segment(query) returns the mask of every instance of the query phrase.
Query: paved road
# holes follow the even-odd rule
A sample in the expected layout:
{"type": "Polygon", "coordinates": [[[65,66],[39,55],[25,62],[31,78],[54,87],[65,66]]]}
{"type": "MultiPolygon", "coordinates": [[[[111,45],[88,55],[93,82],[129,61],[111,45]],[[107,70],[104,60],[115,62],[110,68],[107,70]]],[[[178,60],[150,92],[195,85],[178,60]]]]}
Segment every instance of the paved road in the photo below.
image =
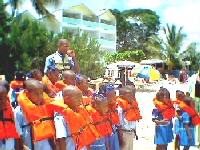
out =
{"type": "MultiPolygon", "coordinates": [[[[134,141],[134,150],[155,150],[155,147],[153,139],[154,139],[154,128],[155,128],[154,124],[151,120],[151,116],[152,110],[154,106],[152,102],[152,101],[155,96],[156,92],[150,92],[152,93],[142,92],[144,93],[138,92],[137,91],[136,96],[143,118],[140,122],[137,122],[137,132],[139,139],[140,140],[134,141]]],[[[170,91],[171,97],[173,99],[175,99],[175,92],[177,89],[182,90],[185,92],[188,91],[188,85],[184,84],[180,84],[176,85],[162,85],[165,87],[170,91]]],[[[168,147],[168,150],[173,150],[173,143],[170,143],[168,147]]],[[[190,150],[198,150],[198,148],[192,147],[191,146],[190,150]]],[[[159,89],[160,85],[159,84],[157,89],[159,89]]]]}

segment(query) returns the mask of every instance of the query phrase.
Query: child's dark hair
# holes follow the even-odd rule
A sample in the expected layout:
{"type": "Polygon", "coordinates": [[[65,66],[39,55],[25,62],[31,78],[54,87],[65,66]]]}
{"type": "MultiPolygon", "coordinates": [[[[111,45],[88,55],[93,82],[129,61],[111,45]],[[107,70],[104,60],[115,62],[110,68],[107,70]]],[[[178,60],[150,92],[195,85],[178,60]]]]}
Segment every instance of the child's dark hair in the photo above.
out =
{"type": "Polygon", "coordinates": [[[41,71],[38,69],[34,69],[30,71],[30,78],[35,78],[36,75],[41,74],[41,71]]]}
{"type": "Polygon", "coordinates": [[[76,84],[81,84],[82,83],[84,79],[88,80],[88,77],[86,75],[78,74],[76,76],[76,84]]]}
{"type": "Polygon", "coordinates": [[[162,98],[166,97],[169,98],[170,98],[170,92],[165,88],[161,88],[163,89],[160,89],[159,93],[159,97],[162,98]]]}
{"type": "Polygon", "coordinates": [[[93,93],[92,96],[92,102],[94,103],[103,101],[107,101],[106,97],[102,94],[93,93]]]}
{"type": "Polygon", "coordinates": [[[58,70],[56,66],[55,65],[51,65],[47,67],[47,72],[45,73],[49,74],[53,72],[54,71],[58,70]]]}
{"type": "Polygon", "coordinates": [[[6,89],[7,93],[9,92],[10,88],[10,86],[8,82],[6,81],[0,81],[0,86],[6,89]]]}
{"type": "Polygon", "coordinates": [[[15,71],[14,76],[15,74],[15,80],[24,81],[26,80],[26,76],[24,72],[22,71],[15,71]]]}

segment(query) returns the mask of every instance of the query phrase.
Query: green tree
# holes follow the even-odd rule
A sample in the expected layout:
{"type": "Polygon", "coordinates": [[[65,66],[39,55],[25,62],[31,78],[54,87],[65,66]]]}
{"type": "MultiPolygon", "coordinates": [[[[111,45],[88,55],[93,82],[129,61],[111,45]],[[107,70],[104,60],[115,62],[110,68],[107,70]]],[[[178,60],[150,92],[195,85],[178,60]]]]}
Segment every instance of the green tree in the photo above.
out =
{"type": "Polygon", "coordinates": [[[158,32],[160,23],[159,20],[159,16],[154,12],[150,10],[146,9],[134,9],[128,10],[121,12],[115,9],[110,11],[115,15],[117,22],[117,50],[118,52],[122,52],[130,50],[143,50],[146,55],[148,52],[144,44],[148,39],[151,35],[155,34],[158,32]]]}
{"type": "Polygon", "coordinates": [[[8,39],[10,31],[10,26],[11,20],[9,18],[11,17],[7,14],[5,6],[4,7],[3,3],[4,5],[3,0],[0,0],[0,74],[5,74],[7,76],[9,73],[11,69],[11,68],[8,61],[9,59],[10,46],[9,45],[8,39]]]}
{"type": "Polygon", "coordinates": [[[66,31],[61,34],[60,34],[50,43],[49,48],[49,52],[54,53],[58,46],[58,40],[61,38],[66,38],[70,41],[72,50],[75,50],[78,61],[79,59],[80,70],[81,74],[87,75],[89,77],[93,79],[96,79],[97,77],[101,77],[103,76],[105,71],[104,64],[102,63],[103,53],[100,49],[100,45],[97,41],[97,40],[92,38],[88,38],[88,34],[86,33],[79,33],[74,36],[67,30],[66,31]]]}
{"type": "Polygon", "coordinates": [[[107,63],[111,63],[119,61],[127,60],[128,61],[139,62],[145,58],[145,55],[143,51],[141,50],[137,50],[135,51],[128,51],[116,53],[111,54],[107,54],[105,55],[105,59],[107,63]]]}
{"type": "Polygon", "coordinates": [[[196,51],[197,45],[197,44],[193,42],[191,43],[187,46],[186,50],[181,53],[182,57],[184,61],[189,61],[190,63],[190,72],[195,71],[193,70],[198,70],[199,61],[200,55],[200,53],[196,51]]]}
{"type": "MultiPolygon", "coordinates": [[[[53,6],[58,7],[56,6],[60,5],[61,1],[59,0],[30,0],[34,9],[35,9],[37,13],[43,16],[45,16],[49,18],[50,19],[52,19],[54,16],[48,11],[47,7],[49,6],[53,6]]],[[[26,1],[20,0],[10,0],[9,2],[5,3],[4,2],[4,6],[11,6],[12,10],[12,17],[16,17],[18,11],[21,5],[22,7],[23,3],[24,5],[26,1]]]]}
{"type": "Polygon", "coordinates": [[[30,71],[31,69],[36,68],[43,70],[45,62],[45,59],[47,55],[48,51],[48,43],[52,35],[48,33],[46,27],[42,25],[36,20],[22,19],[24,20],[16,19],[13,22],[11,29],[10,39],[11,49],[10,53],[11,57],[10,58],[10,62],[16,70],[22,70],[26,72],[30,71]]]}
{"type": "Polygon", "coordinates": [[[163,29],[166,39],[166,41],[164,41],[164,45],[165,45],[164,51],[167,61],[168,68],[169,70],[176,69],[181,69],[182,67],[182,59],[180,59],[180,57],[179,53],[184,40],[185,35],[186,36],[182,31],[182,29],[184,28],[180,27],[177,32],[177,30],[175,25],[173,24],[171,27],[167,24],[163,29]]]}

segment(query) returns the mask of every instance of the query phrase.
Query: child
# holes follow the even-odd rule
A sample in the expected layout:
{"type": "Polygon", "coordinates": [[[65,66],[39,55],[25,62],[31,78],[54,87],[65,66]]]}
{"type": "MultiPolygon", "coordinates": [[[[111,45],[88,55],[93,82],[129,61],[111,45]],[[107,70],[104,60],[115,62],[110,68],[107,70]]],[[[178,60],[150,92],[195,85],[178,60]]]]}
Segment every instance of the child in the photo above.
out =
{"type": "Polygon", "coordinates": [[[50,92],[50,96],[51,98],[55,98],[57,93],[61,92],[60,91],[60,89],[55,86],[56,82],[58,82],[60,78],[59,75],[60,75],[59,70],[55,67],[57,66],[48,66],[48,69],[46,74],[43,78],[42,80],[44,84],[46,84],[50,92]]]}
{"type": "Polygon", "coordinates": [[[173,138],[173,134],[172,129],[173,125],[172,123],[172,119],[175,115],[175,110],[173,107],[173,106],[172,102],[170,98],[170,94],[168,90],[164,88],[161,88],[157,95],[157,99],[154,99],[155,108],[153,110],[152,114],[153,116],[152,121],[155,122],[155,137],[154,142],[156,145],[156,150],[166,150],[167,148],[168,143],[172,142],[173,138]]]}
{"type": "Polygon", "coordinates": [[[37,69],[34,69],[30,71],[30,78],[33,78],[37,80],[42,81],[43,75],[42,77],[42,72],[41,71],[37,69]]]}
{"type": "Polygon", "coordinates": [[[12,108],[10,104],[10,101],[8,97],[9,87],[9,86],[8,82],[4,81],[0,81],[0,149],[3,150],[11,150],[15,149],[15,140],[20,138],[20,137],[17,131],[16,132],[16,127],[14,115],[12,108]]]}
{"type": "Polygon", "coordinates": [[[56,98],[58,99],[62,98],[62,95],[61,94],[64,87],[68,85],[75,85],[76,81],[76,75],[73,71],[69,70],[65,70],[64,72],[63,70],[62,76],[62,80],[59,80],[59,81],[55,83],[55,85],[60,91],[61,92],[57,93],[56,98]]]}
{"type": "Polygon", "coordinates": [[[72,85],[69,85],[63,88],[63,97],[64,101],[54,101],[48,106],[58,112],[55,116],[54,120],[56,129],[56,137],[58,141],[59,145],[59,150],[86,150],[89,145],[95,141],[99,139],[99,135],[94,125],[92,125],[92,121],[87,111],[84,107],[80,106],[81,102],[82,94],[81,90],[79,88],[72,85]]]}
{"type": "Polygon", "coordinates": [[[117,100],[120,107],[119,110],[120,121],[122,126],[123,135],[123,139],[125,142],[126,143],[122,143],[121,149],[124,150],[132,150],[133,148],[133,140],[136,135],[136,139],[137,139],[136,130],[136,121],[138,121],[142,118],[140,115],[140,111],[138,107],[138,104],[136,100],[135,95],[136,90],[134,87],[134,86],[126,86],[120,91],[121,98],[120,96],[117,100]]]}
{"type": "Polygon", "coordinates": [[[180,124],[180,145],[183,146],[184,146],[184,150],[189,150],[190,146],[195,146],[195,126],[199,124],[200,124],[200,117],[197,113],[194,108],[195,107],[195,103],[193,99],[189,97],[185,97],[184,102],[180,103],[179,105],[180,111],[181,109],[180,124]]]}
{"type": "MultiPolygon", "coordinates": [[[[108,101],[108,110],[107,114],[110,119],[111,117],[111,121],[113,130],[113,134],[110,136],[106,137],[109,143],[110,149],[111,150],[120,150],[119,139],[122,140],[122,129],[120,124],[120,120],[118,112],[118,105],[116,101],[116,96],[115,87],[109,84],[108,86],[104,85],[100,86],[99,93],[103,94],[107,99],[108,101]],[[118,136],[119,134],[119,138],[118,136]]],[[[121,140],[120,142],[122,142],[121,140]]]]}
{"type": "Polygon", "coordinates": [[[20,132],[25,145],[31,150],[54,150],[55,148],[54,135],[55,137],[55,130],[53,122],[53,113],[47,109],[47,104],[51,102],[53,100],[46,96],[43,92],[43,86],[39,81],[34,79],[30,79],[25,82],[25,91],[19,95],[18,99],[19,105],[15,110],[16,117],[16,121],[18,122],[20,126],[19,131],[20,132]]]}
{"type": "Polygon", "coordinates": [[[16,108],[18,105],[17,98],[20,92],[23,92],[24,88],[23,90],[23,84],[26,79],[26,78],[25,74],[21,71],[16,71],[14,75],[15,75],[15,77],[13,81],[12,80],[10,84],[11,90],[10,92],[11,96],[11,103],[13,108],[16,108]]]}
{"type": "Polygon", "coordinates": [[[174,102],[174,107],[176,111],[176,116],[174,120],[174,132],[176,136],[175,135],[174,145],[174,149],[176,150],[180,150],[180,120],[179,122],[180,117],[179,117],[181,113],[179,108],[178,107],[179,104],[184,101],[185,96],[183,92],[178,90],[176,92],[176,100],[174,102]]]}
{"type": "Polygon", "coordinates": [[[89,89],[88,79],[87,76],[79,74],[76,76],[76,86],[81,90],[83,95],[82,102],[84,106],[90,105],[92,100],[92,95],[93,91],[90,87],[89,89]]]}
{"type": "Polygon", "coordinates": [[[111,135],[113,131],[112,130],[111,121],[107,115],[107,113],[106,115],[108,103],[106,98],[102,95],[101,94],[99,95],[95,93],[93,93],[92,104],[92,106],[87,106],[86,108],[93,121],[94,124],[101,137],[100,139],[91,144],[90,148],[92,149],[90,150],[105,150],[110,149],[109,144],[105,137],[111,135]]]}
{"type": "Polygon", "coordinates": [[[47,95],[51,96],[51,94],[46,84],[42,82],[42,77],[43,79],[42,72],[41,71],[37,69],[34,69],[30,71],[30,79],[35,79],[39,81],[43,84],[44,91],[47,95]]]}

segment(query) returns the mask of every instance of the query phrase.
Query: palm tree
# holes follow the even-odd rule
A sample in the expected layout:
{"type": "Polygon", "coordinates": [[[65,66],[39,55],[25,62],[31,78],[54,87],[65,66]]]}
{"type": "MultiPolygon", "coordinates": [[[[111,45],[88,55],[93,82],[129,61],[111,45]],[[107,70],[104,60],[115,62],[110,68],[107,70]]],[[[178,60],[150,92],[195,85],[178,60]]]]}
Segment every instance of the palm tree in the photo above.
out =
{"type": "Polygon", "coordinates": [[[197,44],[193,42],[194,43],[191,43],[187,46],[185,51],[182,52],[183,60],[185,61],[189,61],[190,63],[191,68],[190,66],[190,72],[192,72],[192,70],[197,70],[198,68],[199,61],[199,57],[200,53],[199,54],[196,50],[197,48],[197,44]]]}
{"type": "MultiPolygon", "coordinates": [[[[37,13],[40,15],[45,16],[50,19],[52,19],[54,16],[48,11],[46,7],[52,5],[50,6],[55,6],[55,7],[60,5],[61,0],[30,0],[37,13]]],[[[5,7],[10,6],[11,6],[12,10],[12,17],[15,17],[20,6],[24,4],[27,1],[21,0],[10,0],[9,2],[5,3],[4,4],[5,7]]]]}
{"type": "Polygon", "coordinates": [[[183,43],[183,41],[186,36],[186,35],[182,33],[182,31],[183,27],[180,27],[177,32],[176,27],[174,24],[171,27],[167,24],[163,29],[166,39],[166,41],[164,41],[165,48],[164,52],[165,51],[167,58],[169,72],[170,71],[173,69],[180,69],[182,65],[181,63],[182,63],[180,58],[180,54],[179,54],[181,47],[183,43]]]}

